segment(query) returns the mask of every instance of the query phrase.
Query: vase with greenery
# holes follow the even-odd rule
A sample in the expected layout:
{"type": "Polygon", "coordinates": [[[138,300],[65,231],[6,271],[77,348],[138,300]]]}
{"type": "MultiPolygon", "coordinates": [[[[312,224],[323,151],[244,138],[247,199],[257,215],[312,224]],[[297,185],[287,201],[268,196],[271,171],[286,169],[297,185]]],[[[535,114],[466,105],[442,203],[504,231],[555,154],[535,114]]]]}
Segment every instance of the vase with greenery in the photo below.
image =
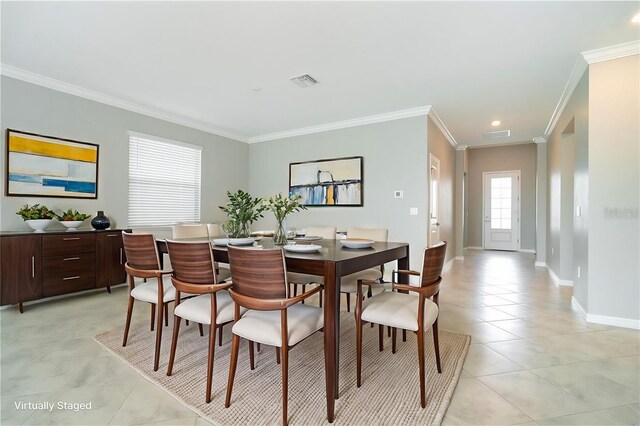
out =
{"type": "Polygon", "coordinates": [[[68,231],[72,231],[77,230],[78,227],[82,225],[83,221],[92,216],[88,214],[80,213],[76,210],[68,209],[68,210],[59,215],[55,214],[60,223],[68,229],[68,231]]]}
{"type": "Polygon", "coordinates": [[[56,215],[54,212],[44,205],[35,204],[31,206],[27,204],[20,208],[16,214],[21,216],[24,221],[36,232],[43,232],[46,227],[50,224],[52,220],[56,215]]]}
{"type": "Polygon", "coordinates": [[[280,194],[275,195],[277,196],[270,197],[268,201],[265,201],[265,207],[273,213],[277,222],[277,226],[273,238],[274,245],[284,245],[287,243],[287,239],[284,227],[284,219],[290,214],[302,210],[306,210],[306,207],[300,203],[301,196],[297,194],[290,197],[291,198],[284,197],[280,194]]]}
{"type": "Polygon", "coordinates": [[[266,208],[262,198],[254,198],[249,193],[239,190],[234,193],[227,191],[228,202],[226,206],[219,206],[227,215],[227,221],[223,225],[223,229],[229,238],[248,238],[251,234],[250,225],[258,219],[263,217],[262,213],[266,208]]]}

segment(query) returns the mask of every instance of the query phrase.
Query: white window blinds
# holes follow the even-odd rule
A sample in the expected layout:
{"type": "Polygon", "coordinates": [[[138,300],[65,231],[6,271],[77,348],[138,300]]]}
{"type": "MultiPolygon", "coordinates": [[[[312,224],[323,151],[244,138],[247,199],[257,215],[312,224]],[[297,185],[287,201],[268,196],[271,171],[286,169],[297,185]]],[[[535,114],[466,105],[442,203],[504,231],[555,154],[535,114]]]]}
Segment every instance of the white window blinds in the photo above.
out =
{"type": "Polygon", "coordinates": [[[129,200],[128,223],[129,227],[140,227],[164,225],[170,225],[178,223],[200,222],[201,186],[201,147],[182,143],[168,141],[144,135],[129,133],[129,200]]]}

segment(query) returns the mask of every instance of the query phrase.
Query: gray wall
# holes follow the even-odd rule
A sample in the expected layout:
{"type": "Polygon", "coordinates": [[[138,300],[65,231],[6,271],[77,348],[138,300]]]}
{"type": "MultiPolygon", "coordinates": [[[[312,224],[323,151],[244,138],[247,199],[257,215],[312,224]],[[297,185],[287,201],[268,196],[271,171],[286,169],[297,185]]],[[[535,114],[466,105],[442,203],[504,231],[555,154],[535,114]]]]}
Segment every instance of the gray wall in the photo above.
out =
{"type": "MultiPolygon", "coordinates": [[[[389,241],[409,241],[411,248],[411,266],[418,269],[422,264],[421,251],[427,245],[427,174],[428,166],[426,117],[422,116],[283,139],[252,144],[249,151],[250,174],[249,190],[256,196],[266,196],[278,193],[288,194],[288,163],[338,157],[364,156],[364,207],[317,207],[293,214],[287,220],[287,226],[299,228],[314,226],[330,225],[345,229],[351,226],[389,229],[389,241]],[[393,190],[404,190],[404,198],[398,199],[393,198],[393,190]],[[409,216],[409,207],[419,207],[419,216],[409,216]]],[[[268,214],[257,224],[256,228],[273,229],[276,224],[272,214],[268,214]]]]}
{"type": "Polygon", "coordinates": [[[546,266],[546,241],[547,219],[547,145],[544,141],[536,144],[537,153],[536,160],[536,167],[537,171],[536,176],[536,261],[539,266],[546,266]]]}
{"type": "Polygon", "coordinates": [[[536,202],[536,146],[532,143],[497,147],[469,149],[468,199],[469,247],[482,247],[483,220],[484,214],[482,210],[483,202],[483,172],[491,172],[511,170],[521,170],[521,250],[535,250],[536,202]]]}
{"type": "Polygon", "coordinates": [[[638,216],[640,201],[640,83],[640,55],[592,64],[589,71],[589,167],[588,171],[589,223],[588,245],[589,249],[589,314],[633,319],[637,328],[640,316],[640,224],[638,216]],[[606,209],[621,209],[622,215],[608,215],[606,209]]]}
{"type": "MultiPolygon", "coordinates": [[[[428,120],[428,154],[433,154],[440,162],[440,170],[439,183],[440,195],[439,199],[440,207],[439,215],[440,229],[440,239],[448,242],[447,251],[445,258],[445,263],[456,256],[456,238],[455,217],[455,198],[457,193],[455,188],[456,156],[456,151],[430,117],[428,120]]],[[[431,164],[427,161],[427,170],[431,164]]],[[[428,186],[426,190],[431,190],[428,186]]]]}
{"type": "MultiPolygon", "coordinates": [[[[100,144],[99,165],[98,200],[0,196],[0,230],[25,230],[29,229],[15,213],[25,203],[42,203],[56,210],[71,208],[94,215],[97,210],[102,210],[112,219],[112,226],[126,227],[128,211],[128,131],[134,131],[202,146],[202,192],[201,221],[206,222],[220,221],[224,216],[216,206],[226,203],[226,190],[248,187],[248,166],[249,148],[247,144],[71,95],[7,77],[2,75],[1,105],[3,141],[6,137],[6,128],[100,144]]],[[[0,164],[4,195],[6,145],[3,145],[0,164]]]]}

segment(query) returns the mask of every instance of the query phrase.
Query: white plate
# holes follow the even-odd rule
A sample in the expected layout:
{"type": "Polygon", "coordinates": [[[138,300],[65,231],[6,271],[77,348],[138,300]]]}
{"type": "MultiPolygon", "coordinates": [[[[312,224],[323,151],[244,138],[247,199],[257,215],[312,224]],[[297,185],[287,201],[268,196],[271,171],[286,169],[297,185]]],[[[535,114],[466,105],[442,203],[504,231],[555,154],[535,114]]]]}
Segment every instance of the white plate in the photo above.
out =
{"type": "Polygon", "coordinates": [[[362,239],[341,239],[343,240],[339,240],[339,241],[344,247],[351,248],[370,248],[376,242],[372,240],[362,239]]]}
{"type": "Polygon", "coordinates": [[[227,238],[220,238],[218,239],[214,239],[212,240],[215,246],[224,246],[228,245],[229,241],[229,239],[227,238]]]}
{"type": "Polygon", "coordinates": [[[322,240],[322,237],[316,236],[297,236],[299,237],[295,237],[294,240],[303,241],[315,241],[322,240]]]}
{"type": "Polygon", "coordinates": [[[231,245],[238,246],[250,245],[254,243],[255,239],[256,238],[229,238],[227,242],[231,245]]]}
{"type": "Polygon", "coordinates": [[[319,245],[308,244],[304,245],[301,245],[289,244],[282,247],[287,251],[303,253],[317,252],[318,251],[323,247],[319,245]]]}

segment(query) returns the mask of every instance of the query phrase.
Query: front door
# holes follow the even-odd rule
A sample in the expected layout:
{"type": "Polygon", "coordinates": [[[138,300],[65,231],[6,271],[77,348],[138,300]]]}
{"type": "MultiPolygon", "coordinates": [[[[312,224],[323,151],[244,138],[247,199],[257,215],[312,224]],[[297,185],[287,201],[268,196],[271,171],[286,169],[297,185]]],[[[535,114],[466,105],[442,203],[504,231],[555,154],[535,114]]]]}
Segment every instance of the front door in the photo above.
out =
{"type": "Polygon", "coordinates": [[[483,174],[484,178],[484,230],[483,237],[485,249],[504,250],[518,250],[520,246],[520,170],[504,172],[488,172],[483,174]]]}
{"type": "Polygon", "coordinates": [[[439,192],[440,163],[438,158],[430,154],[430,204],[429,227],[429,246],[432,246],[440,240],[439,206],[439,192]]]}

